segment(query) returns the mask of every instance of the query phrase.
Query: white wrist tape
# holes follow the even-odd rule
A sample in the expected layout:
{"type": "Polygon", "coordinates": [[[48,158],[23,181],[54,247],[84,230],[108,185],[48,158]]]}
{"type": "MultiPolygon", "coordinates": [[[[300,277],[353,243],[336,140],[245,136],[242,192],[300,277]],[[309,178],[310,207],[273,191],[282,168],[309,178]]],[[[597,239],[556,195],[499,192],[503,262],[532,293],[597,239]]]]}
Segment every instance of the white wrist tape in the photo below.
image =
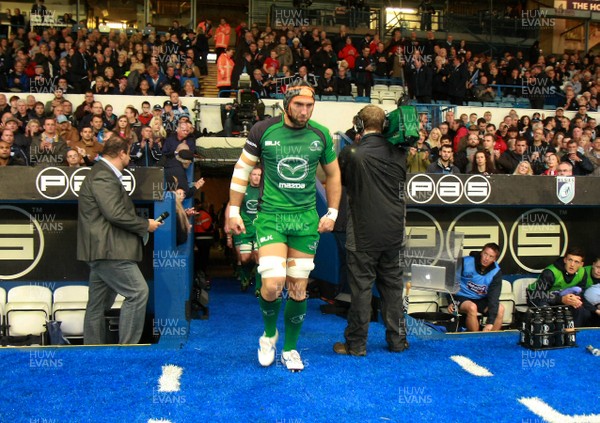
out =
{"type": "Polygon", "coordinates": [[[230,206],[229,209],[229,218],[240,217],[240,207],[236,206],[230,206]]]}
{"type": "Polygon", "coordinates": [[[335,222],[338,216],[338,210],[333,208],[328,208],[328,211],[326,215],[325,216],[335,222]]]}

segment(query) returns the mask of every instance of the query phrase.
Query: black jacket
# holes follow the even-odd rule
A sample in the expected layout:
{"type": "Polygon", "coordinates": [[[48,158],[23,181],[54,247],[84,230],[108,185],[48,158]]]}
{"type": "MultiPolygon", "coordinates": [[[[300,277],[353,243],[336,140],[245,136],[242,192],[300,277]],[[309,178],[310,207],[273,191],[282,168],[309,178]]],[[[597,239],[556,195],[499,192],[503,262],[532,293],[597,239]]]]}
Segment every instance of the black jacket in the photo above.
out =
{"type": "Polygon", "coordinates": [[[340,165],[342,173],[342,182],[346,189],[350,210],[347,235],[347,249],[359,251],[386,251],[400,248],[403,240],[405,212],[405,200],[398,190],[404,185],[406,178],[406,156],[404,150],[391,144],[380,135],[375,133],[363,136],[360,142],[346,147],[340,155],[340,165]]]}
{"type": "Polygon", "coordinates": [[[176,177],[177,185],[176,189],[183,189],[186,194],[186,198],[192,198],[197,190],[195,186],[190,187],[187,176],[186,171],[183,166],[181,162],[175,158],[171,158],[166,160],[164,167],[165,180],[170,188],[174,182],[176,177]]]}
{"type": "Polygon", "coordinates": [[[466,95],[466,84],[469,77],[469,73],[465,64],[462,64],[457,67],[452,66],[449,70],[449,73],[447,81],[448,85],[448,95],[456,97],[464,98],[466,95]]]}
{"type": "Polygon", "coordinates": [[[433,74],[431,69],[427,66],[423,66],[419,69],[411,69],[410,73],[409,82],[409,90],[411,97],[432,97],[432,80],[433,74]]]}

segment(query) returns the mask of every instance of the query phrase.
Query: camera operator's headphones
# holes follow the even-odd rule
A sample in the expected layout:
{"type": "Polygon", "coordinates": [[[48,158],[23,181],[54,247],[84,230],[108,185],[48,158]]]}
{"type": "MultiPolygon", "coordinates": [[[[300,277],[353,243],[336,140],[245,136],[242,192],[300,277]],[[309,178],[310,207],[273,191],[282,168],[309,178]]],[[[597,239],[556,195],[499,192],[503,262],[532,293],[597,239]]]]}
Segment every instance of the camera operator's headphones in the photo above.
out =
{"type": "MultiPolygon", "coordinates": [[[[372,106],[364,106],[354,117],[353,120],[353,124],[357,133],[361,133],[365,130],[364,122],[361,116],[365,109],[372,106]]],[[[390,125],[388,112],[385,112],[385,117],[382,126],[382,134],[386,133],[390,125]]]]}
{"type": "Polygon", "coordinates": [[[315,100],[315,92],[312,86],[303,80],[295,80],[292,84],[288,85],[284,96],[283,103],[284,112],[288,114],[288,108],[290,104],[292,99],[297,96],[301,96],[309,98],[315,100]]]}

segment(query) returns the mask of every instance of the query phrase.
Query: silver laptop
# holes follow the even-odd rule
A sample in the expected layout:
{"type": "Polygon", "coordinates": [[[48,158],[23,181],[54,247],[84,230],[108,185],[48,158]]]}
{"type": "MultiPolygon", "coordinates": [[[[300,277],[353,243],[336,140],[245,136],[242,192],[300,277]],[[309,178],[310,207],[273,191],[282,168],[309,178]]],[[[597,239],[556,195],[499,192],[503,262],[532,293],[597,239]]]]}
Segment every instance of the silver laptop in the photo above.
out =
{"type": "Polygon", "coordinates": [[[446,268],[441,266],[417,264],[411,264],[411,288],[423,288],[438,291],[447,291],[446,276],[446,268]]]}

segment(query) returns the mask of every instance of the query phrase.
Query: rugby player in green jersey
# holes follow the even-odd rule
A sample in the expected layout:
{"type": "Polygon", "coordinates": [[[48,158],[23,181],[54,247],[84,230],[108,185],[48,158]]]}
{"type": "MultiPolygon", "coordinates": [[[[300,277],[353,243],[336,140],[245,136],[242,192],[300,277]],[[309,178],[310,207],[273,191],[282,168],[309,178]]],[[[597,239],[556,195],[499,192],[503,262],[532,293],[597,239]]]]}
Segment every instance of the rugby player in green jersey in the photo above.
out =
{"type": "Polygon", "coordinates": [[[285,94],[283,115],[258,122],[252,127],[240,158],[235,166],[231,183],[230,199],[229,227],[236,235],[245,232],[244,222],[240,216],[240,209],[247,187],[250,173],[260,158],[263,168],[258,214],[254,222],[259,250],[259,272],[262,278],[259,302],[264,322],[264,332],[259,341],[258,359],[261,365],[268,366],[274,362],[278,337],[276,324],[282,303],[281,295],[285,285],[288,295],[284,310],[285,336],[281,361],[291,371],[303,371],[304,365],[297,349],[297,342],[306,313],[307,287],[308,277],[314,266],[313,260],[319,241],[319,233],[332,231],[335,222],[341,194],[341,176],[333,144],[328,129],[310,119],[314,108],[315,101],[313,88],[304,81],[298,81],[289,85],[285,94]],[[325,171],[327,200],[329,211],[320,219],[316,211],[316,170],[319,162],[325,171]]]}
{"type": "MultiPolygon", "coordinates": [[[[261,167],[256,167],[251,171],[249,181],[240,210],[240,214],[244,224],[245,232],[238,235],[233,235],[233,241],[228,227],[225,228],[227,235],[227,245],[231,248],[235,246],[239,267],[241,286],[241,290],[245,292],[249,286],[253,271],[254,265],[258,263],[258,252],[256,240],[256,231],[254,227],[253,222],[256,217],[259,197],[259,188],[262,172],[261,167]]],[[[256,288],[258,297],[260,288],[260,274],[258,274],[256,288]]],[[[229,205],[226,212],[229,217],[229,205]]],[[[227,227],[229,222],[226,222],[227,227]]]]}

